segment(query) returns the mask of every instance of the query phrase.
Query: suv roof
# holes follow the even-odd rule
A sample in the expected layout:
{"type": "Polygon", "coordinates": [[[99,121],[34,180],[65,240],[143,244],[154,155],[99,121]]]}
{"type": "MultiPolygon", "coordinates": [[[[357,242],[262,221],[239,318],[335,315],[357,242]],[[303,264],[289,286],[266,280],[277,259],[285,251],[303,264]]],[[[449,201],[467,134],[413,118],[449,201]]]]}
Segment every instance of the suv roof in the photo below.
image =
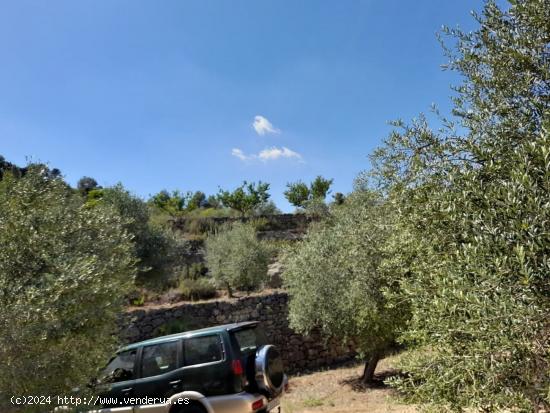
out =
{"type": "Polygon", "coordinates": [[[193,330],[174,334],[163,336],[134,343],[125,346],[119,349],[117,353],[123,351],[132,350],[147,345],[157,344],[184,337],[200,336],[223,331],[228,331],[237,330],[245,327],[258,325],[259,321],[248,321],[246,322],[241,322],[209,327],[201,329],[193,330]]]}

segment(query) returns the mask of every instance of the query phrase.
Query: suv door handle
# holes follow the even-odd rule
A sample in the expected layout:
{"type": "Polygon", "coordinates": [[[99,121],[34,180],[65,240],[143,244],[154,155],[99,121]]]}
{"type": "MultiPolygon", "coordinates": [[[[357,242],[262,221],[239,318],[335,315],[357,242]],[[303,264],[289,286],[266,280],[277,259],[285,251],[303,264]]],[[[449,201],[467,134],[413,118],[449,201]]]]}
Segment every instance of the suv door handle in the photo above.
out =
{"type": "Polygon", "coordinates": [[[131,386],[130,388],[122,389],[121,392],[125,392],[124,393],[132,391],[133,389],[131,386]]]}
{"type": "Polygon", "coordinates": [[[181,384],[181,380],[174,380],[176,381],[172,381],[168,383],[172,386],[176,386],[180,384],[181,384]]]}

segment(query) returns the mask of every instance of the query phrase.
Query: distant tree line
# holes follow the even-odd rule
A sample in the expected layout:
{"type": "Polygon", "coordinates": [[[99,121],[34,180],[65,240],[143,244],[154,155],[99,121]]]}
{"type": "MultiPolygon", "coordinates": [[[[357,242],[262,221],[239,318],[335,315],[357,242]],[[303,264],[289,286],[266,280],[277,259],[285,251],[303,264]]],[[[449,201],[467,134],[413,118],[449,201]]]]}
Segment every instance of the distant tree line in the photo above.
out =
{"type": "MultiPolygon", "coordinates": [[[[203,191],[193,191],[182,192],[178,190],[171,191],[163,190],[151,196],[146,202],[150,206],[161,212],[173,217],[186,215],[199,216],[194,212],[218,210],[234,211],[241,216],[250,216],[265,215],[281,213],[275,204],[270,200],[271,196],[269,192],[270,184],[263,182],[250,182],[244,181],[241,185],[232,190],[220,189],[217,194],[207,196],[203,191]]],[[[284,194],[289,203],[297,208],[297,212],[309,212],[313,213],[326,212],[325,201],[334,180],[317,176],[309,186],[301,181],[287,184],[287,189],[284,194]]],[[[87,196],[91,201],[102,197],[102,189],[94,178],[84,176],[77,182],[77,189],[83,196],[87,196]]],[[[341,205],[346,197],[341,193],[335,193],[334,198],[334,204],[341,205]]]]}

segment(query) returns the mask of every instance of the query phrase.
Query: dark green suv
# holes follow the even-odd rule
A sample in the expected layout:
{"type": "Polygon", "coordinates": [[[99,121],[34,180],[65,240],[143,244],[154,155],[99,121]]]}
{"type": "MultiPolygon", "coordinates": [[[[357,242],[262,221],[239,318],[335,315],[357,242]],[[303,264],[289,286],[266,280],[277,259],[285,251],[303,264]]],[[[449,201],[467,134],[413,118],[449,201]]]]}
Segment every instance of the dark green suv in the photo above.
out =
{"type": "Polygon", "coordinates": [[[99,396],[96,402],[104,407],[100,412],[196,413],[265,412],[279,408],[280,398],[287,382],[281,357],[277,349],[268,343],[265,334],[257,322],[242,322],[165,336],[129,345],[119,350],[104,370],[97,386],[99,396]]]}

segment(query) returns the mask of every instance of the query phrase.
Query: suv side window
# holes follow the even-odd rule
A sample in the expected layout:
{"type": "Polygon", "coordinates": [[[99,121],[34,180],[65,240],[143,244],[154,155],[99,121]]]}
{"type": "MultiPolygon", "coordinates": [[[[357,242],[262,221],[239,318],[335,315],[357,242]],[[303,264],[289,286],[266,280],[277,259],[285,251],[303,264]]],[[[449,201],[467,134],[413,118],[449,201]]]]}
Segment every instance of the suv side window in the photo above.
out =
{"type": "Polygon", "coordinates": [[[223,356],[222,354],[221,339],[219,335],[211,335],[185,339],[184,344],[185,364],[188,366],[198,364],[208,363],[222,360],[223,356]]]}
{"type": "Polygon", "coordinates": [[[110,361],[101,374],[100,382],[105,383],[112,383],[130,380],[134,380],[134,366],[137,350],[133,350],[125,351],[118,354],[110,361]]]}
{"type": "Polygon", "coordinates": [[[143,347],[142,360],[142,377],[148,377],[163,374],[173,370],[177,368],[177,341],[174,341],[143,347]]]}

